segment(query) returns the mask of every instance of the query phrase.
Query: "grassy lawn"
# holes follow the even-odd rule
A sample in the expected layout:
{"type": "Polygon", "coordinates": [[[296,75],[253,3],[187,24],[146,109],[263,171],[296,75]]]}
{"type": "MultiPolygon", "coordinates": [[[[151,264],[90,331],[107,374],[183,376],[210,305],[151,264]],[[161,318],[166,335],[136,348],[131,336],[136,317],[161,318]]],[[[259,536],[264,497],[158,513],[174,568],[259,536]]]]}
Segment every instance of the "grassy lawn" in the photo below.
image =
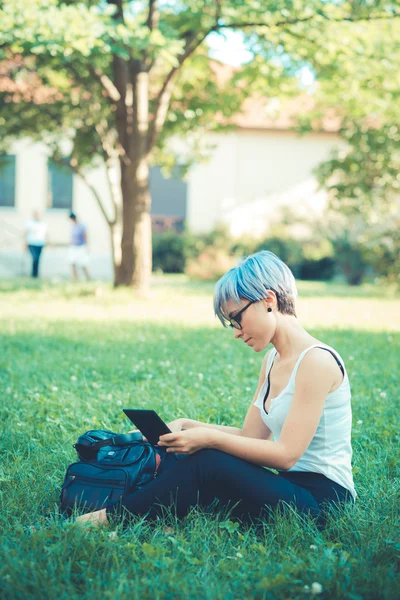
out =
{"type": "Polygon", "coordinates": [[[302,323],[315,335],[338,350],[346,362],[353,389],[353,422],[354,476],[359,497],[355,506],[331,516],[323,533],[293,514],[282,515],[258,528],[239,526],[223,514],[212,516],[195,512],[179,523],[171,517],[152,526],[137,520],[127,529],[94,529],[61,522],[55,509],[66,466],[76,459],[72,444],[80,433],[91,428],[109,428],[123,433],[131,426],[120,410],[124,407],[152,407],[167,421],[180,416],[224,424],[240,425],[256,387],[262,356],[234,340],[231,332],[222,328],[212,314],[212,285],[188,283],[183,277],[156,278],[150,299],[134,298],[129,290],[112,290],[104,284],[35,284],[20,281],[0,282],[0,411],[2,448],[0,466],[0,597],[7,599],[178,598],[225,599],[247,598],[284,599],[310,598],[313,581],[323,585],[320,597],[356,600],[398,599],[400,579],[399,490],[399,424],[400,300],[375,287],[351,288],[320,283],[301,283],[298,311],[302,323]],[[52,525],[30,535],[26,526],[41,522],[50,511],[54,516],[52,525]]]}

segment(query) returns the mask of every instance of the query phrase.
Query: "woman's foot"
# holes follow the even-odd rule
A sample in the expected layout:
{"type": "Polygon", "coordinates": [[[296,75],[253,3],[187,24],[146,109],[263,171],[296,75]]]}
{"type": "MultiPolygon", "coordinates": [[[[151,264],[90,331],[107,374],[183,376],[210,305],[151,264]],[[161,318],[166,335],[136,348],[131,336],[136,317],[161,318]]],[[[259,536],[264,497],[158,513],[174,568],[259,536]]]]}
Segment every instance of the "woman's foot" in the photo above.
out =
{"type": "Polygon", "coordinates": [[[79,517],[77,517],[76,522],[81,523],[92,523],[95,525],[104,525],[108,524],[107,514],[106,513],[106,509],[101,510],[85,514],[79,517]]]}

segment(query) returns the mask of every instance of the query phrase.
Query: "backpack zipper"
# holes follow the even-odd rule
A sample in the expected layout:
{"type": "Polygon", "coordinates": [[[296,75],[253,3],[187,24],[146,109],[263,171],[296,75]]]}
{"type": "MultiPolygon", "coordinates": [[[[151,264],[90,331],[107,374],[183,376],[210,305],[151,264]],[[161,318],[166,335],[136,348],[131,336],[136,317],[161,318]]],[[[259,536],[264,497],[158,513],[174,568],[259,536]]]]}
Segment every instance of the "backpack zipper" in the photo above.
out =
{"type": "Polygon", "coordinates": [[[80,481],[88,482],[90,486],[90,484],[106,484],[120,487],[124,487],[126,481],[120,480],[116,480],[97,478],[91,478],[83,476],[69,475],[69,481],[64,485],[63,489],[65,489],[76,479],[80,481]]]}

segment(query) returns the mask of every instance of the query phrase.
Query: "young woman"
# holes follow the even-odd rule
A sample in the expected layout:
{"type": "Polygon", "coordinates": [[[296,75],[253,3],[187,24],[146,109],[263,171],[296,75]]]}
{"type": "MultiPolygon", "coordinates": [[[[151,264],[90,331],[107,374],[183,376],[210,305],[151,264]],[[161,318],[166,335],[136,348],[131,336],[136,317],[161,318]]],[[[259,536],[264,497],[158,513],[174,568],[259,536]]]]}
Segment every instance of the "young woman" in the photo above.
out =
{"type": "Polygon", "coordinates": [[[224,326],[231,326],[235,339],[246,344],[256,352],[262,352],[270,343],[274,346],[264,357],[257,388],[241,429],[232,427],[207,424],[187,419],[178,419],[168,425],[173,433],[160,436],[159,446],[166,448],[166,452],[185,456],[184,460],[177,460],[174,455],[168,457],[169,466],[150,484],[126,498],[122,505],[111,504],[104,509],[78,517],[83,522],[107,523],[107,515],[122,512],[126,515],[145,515],[150,519],[156,518],[162,509],[173,504],[178,516],[183,516],[195,505],[206,507],[217,499],[220,505],[233,507],[232,515],[244,519],[254,519],[283,503],[292,505],[300,512],[320,518],[325,504],[353,501],[356,495],[351,471],[351,395],[349,382],[343,361],[336,351],[307,333],[297,320],[295,311],[296,285],[290,269],[271,252],[263,251],[246,258],[221,278],[215,287],[214,302],[215,311],[224,326]]]}

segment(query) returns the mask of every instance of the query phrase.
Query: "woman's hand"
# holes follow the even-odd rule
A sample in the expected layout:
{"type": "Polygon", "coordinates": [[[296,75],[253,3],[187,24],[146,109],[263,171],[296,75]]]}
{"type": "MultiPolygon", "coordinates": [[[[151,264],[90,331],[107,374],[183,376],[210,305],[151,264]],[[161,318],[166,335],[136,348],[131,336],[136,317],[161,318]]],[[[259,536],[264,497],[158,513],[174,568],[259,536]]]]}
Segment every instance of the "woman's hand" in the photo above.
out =
{"type": "Polygon", "coordinates": [[[167,424],[172,433],[180,432],[183,428],[184,423],[185,419],[183,418],[179,418],[175,420],[174,420],[171,422],[167,423],[167,424]]]}
{"type": "Polygon", "coordinates": [[[177,454],[192,454],[204,448],[208,448],[212,447],[213,440],[215,435],[215,431],[201,427],[195,427],[190,429],[173,433],[162,435],[159,440],[158,445],[161,447],[165,447],[168,453],[173,452],[177,454]]]}

